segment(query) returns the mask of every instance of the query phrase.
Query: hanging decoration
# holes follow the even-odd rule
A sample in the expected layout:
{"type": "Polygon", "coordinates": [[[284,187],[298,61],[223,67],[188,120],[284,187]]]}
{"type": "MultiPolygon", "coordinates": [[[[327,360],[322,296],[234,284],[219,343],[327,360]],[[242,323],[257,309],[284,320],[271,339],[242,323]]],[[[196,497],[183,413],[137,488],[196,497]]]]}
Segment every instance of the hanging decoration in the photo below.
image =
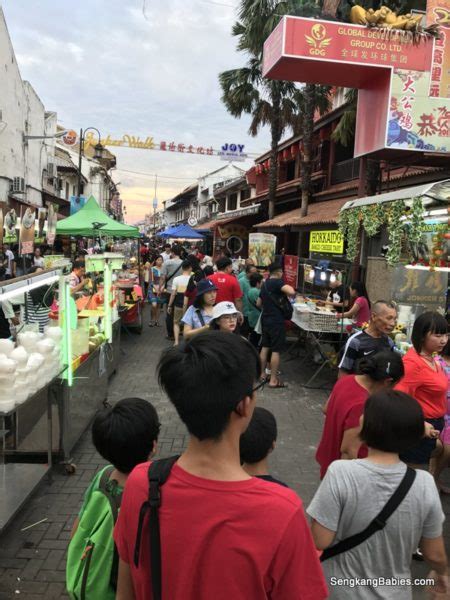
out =
{"type": "Polygon", "coordinates": [[[388,215],[388,224],[389,248],[386,257],[387,262],[390,266],[394,266],[400,261],[404,231],[402,217],[405,215],[406,207],[404,200],[398,200],[391,203],[390,209],[388,215]]]}
{"type": "Polygon", "coordinates": [[[379,211],[380,205],[375,204],[373,205],[365,206],[361,208],[362,219],[362,223],[365,231],[370,238],[376,235],[386,220],[386,214],[383,210],[379,211]]]}
{"type": "Polygon", "coordinates": [[[416,244],[420,242],[423,232],[424,228],[423,205],[420,197],[414,197],[413,202],[410,213],[410,220],[409,227],[408,238],[410,242],[416,244]]]}

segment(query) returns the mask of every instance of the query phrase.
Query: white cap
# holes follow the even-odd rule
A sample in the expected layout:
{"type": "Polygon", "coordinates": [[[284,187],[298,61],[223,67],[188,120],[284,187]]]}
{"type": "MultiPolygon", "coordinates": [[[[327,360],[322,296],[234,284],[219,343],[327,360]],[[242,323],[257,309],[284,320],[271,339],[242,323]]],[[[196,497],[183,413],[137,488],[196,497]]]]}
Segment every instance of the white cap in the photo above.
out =
{"type": "Polygon", "coordinates": [[[214,306],[213,311],[212,319],[217,319],[224,315],[231,314],[236,314],[240,315],[241,313],[237,309],[233,302],[224,301],[219,303],[214,306]]]}

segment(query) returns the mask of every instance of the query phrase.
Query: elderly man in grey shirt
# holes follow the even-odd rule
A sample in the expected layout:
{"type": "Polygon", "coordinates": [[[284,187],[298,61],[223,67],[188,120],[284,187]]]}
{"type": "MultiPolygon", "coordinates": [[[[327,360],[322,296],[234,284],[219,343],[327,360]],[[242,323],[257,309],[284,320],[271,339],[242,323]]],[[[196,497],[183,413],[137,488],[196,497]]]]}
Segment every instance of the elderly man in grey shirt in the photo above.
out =
{"type": "MultiPolygon", "coordinates": [[[[171,250],[171,258],[163,263],[161,274],[160,289],[164,291],[164,299],[167,306],[172,291],[173,279],[179,274],[181,274],[181,267],[182,261],[180,257],[181,251],[181,247],[175,244],[174,244],[171,250]]],[[[174,339],[173,324],[173,314],[166,313],[166,320],[167,338],[172,340],[174,339]]]]}

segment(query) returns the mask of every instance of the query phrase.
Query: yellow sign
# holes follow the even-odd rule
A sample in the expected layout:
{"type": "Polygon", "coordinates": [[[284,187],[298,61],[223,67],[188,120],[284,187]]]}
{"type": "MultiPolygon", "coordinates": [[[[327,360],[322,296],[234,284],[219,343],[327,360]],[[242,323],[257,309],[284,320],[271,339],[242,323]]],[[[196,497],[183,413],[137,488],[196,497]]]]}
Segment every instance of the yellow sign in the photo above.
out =
{"type": "Polygon", "coordinates": [[[311,46],[310,50],[310,54],[322,56],[325,56],[325,48],[331,43],[332,39],[330,38],[326,38],[326,29],[324,25],[320,23],[314,24],[311,29],[311,36],[305,35],[306,42],[311,46]]]}
{"type": "Polygon", "coordinates": [[[248,238],[248,232],[245,226],[237,224],[227,224],[229,225],[219,226],[218,229],[221,239],[228,239],[233,236],[244,238],[248,238]]]}
{"type": "Polygon", "coordinates": [[[332,230],[330,231],[311,231],[310,236],[309,251],[312,252],[330,253],[337,254],[343,254],[344,246],[344,240],[339,230],[332,230]]]}

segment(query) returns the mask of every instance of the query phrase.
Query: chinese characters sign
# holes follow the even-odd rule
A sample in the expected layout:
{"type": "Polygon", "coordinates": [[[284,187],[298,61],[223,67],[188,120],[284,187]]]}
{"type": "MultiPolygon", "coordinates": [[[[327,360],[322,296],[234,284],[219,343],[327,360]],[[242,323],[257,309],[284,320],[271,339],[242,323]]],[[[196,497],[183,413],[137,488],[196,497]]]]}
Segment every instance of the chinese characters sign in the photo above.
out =
{"type": "Polygon", "coordinates": [[[429,79],[428,74],[415,71],[407,71],[396,69],[393,74],[392,81],[389,122],[387,136],[387,146],[391,148],[410,149],[440,152],[450,152],[450,103],[441,98],[428,97],[429,79]]]}
{"type": "Polygon", "coordinates": [[[412,35],[379,28],[286,16],[264,44],[264,58],[263,75],[274,79],[359,88],[355,144],[355,157],[386,149],[412,149],[424,152],[450,152],[450,72],[450,8],[450,0],[429,0],[428,22],[440,24],[441,39],[437,40],[427,35],[415,40],[412,35]]]}

